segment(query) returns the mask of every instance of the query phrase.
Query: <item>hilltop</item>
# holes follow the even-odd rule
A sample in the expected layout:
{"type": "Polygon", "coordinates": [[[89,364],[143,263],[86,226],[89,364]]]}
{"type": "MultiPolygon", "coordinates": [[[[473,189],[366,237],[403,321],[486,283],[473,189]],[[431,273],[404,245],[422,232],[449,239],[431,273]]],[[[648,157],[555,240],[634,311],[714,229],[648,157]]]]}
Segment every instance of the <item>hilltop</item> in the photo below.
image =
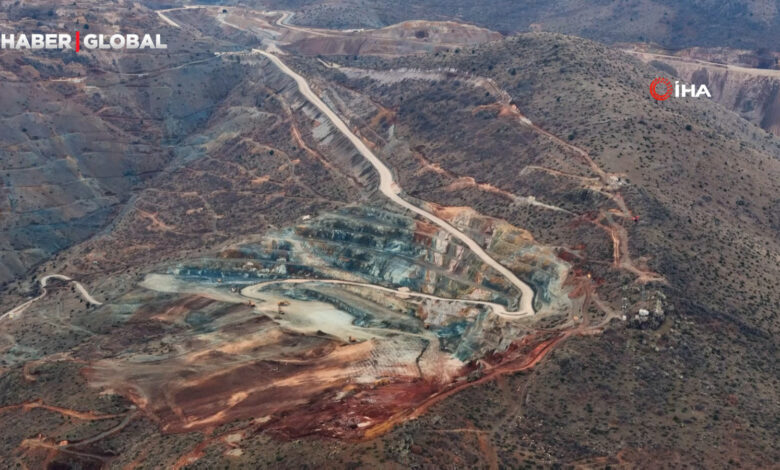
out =
{"type": "MultiPolygon", "coordinates": [[[[776,3],[750,0],[714,0],[698,1],[646,0],[602,2],[590,2],[582,0],[568,0],[553,2],[538,0],[522,2],[507,0],[492,1],[487,4],[465,0],[412,2],[406,0],[374,1],[341,0],[324,2],[320,0],[283,0],[270,2],[274,9],[296,10],[295,24],[337,29],[354,28],[376,28],[411,19],[450,20],[471,23],[505,33],[544,31],[570,34],[608,43],[623,42],[650,42],[676,49],[695,46],[726,46],[755,50],[765,48],[775,51],[780,40],[780,14],[776,3]]],[[[262,8],[266,5],[258,2],[255,7],[262,8]]]]}

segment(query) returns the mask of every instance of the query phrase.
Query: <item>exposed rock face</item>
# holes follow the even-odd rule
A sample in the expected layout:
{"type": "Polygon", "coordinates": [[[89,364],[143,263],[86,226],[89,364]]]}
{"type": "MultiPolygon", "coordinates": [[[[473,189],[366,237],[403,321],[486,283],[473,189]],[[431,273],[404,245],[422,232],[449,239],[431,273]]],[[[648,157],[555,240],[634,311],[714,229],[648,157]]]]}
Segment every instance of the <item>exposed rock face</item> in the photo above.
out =
{"type": "MultiPolygon", "coordinates": [[[[97,361],[87,372],[93,385],[110,388],[127,396],[171,433],[210,428],[236,419],[269,417],[258,425],[292,437],[314,433],[337,437],[358,437],[381,432],[389,422],[412,414],[440,393],[462,387],[499,366],[524,367],[537,356],[533,349],[558,341],[562,333],[533,334],[533,322],[507,321],[486,305],[449,299],[485,300],[512,305],[516,304],[514,288],[484,266],[481,260],[437,227],[398,214],[374,208],[351,207],[338,213],[325,214],[269,236],[260,242],[226,249],[220,258],[195,260],[171,269],[171,274],[149,276],[141,286],[177,296],[172,300],[164,295],[135,309],[129,323],[161,326],[168,330],[162,343],[179,345],[174,352],[160,346],[160,340],[135,336],[123,357],[97,361]],[[260,290],[253,287],[263,282],[293,278],[307,283],[276,283],[260,290]],[[363,285],[328,284],[331,279],[360,281],[363,285]]],[[[535,280],[540,316],[566,316],[578,300],[566,296],[563,285],[569,265],[532,241],[524,231],[468,210],[450,208],[448,220],[473,232],[494,254],[523,277],[535,280]]],[[[131,295],[113,307],[124,311],[132,301],[131,295]]]]}
{"type": "Polygon", "coordinates": [[[712,98],[719,103],[769,132],[780,135],[780,70],[751,68],[735,65],[725,65],[691,58],[666,56],[651,54],[641,54],[640,57],[663,71],[672,73],[687,83],[705,84],[712,94],[712,98]]]}

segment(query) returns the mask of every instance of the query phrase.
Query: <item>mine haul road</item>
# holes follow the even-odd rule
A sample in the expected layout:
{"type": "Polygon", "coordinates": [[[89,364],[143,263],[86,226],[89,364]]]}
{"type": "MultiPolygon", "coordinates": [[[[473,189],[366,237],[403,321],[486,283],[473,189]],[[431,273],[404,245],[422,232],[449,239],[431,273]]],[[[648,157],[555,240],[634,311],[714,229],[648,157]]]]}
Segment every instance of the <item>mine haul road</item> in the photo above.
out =
{"type": "MultiPolygon", "coordinates": [[[[367,159],[380,175],[380,191],[393,202],[434,223],[462,242],[485,262],[505,277],[521,294],[518,311],[509,311],[502,305],[493,302],[467,299],[449,299],[428,294],[400,291],[373,284],[329,279],[292,279],[260,282],[242,290],[242,295],[256,299],[260,290],[274,284],[315,282],[356,286],[375,289],[403,296],[423,298],[431,300],[460,302],[475,305],[483,305],[489,307],[493,313],[504,318],[515,319],[534,315],[533,304],[533,290],[508,269],[493,258],[475,241],[441,218],[410,203],[400,196],[401,188],[394,180],[392,172],[311,89],[305,79],[293,71],[276,56],[266,51],[256,49],[252,51],[266,57],[283,72],[295,80],[301,93],[314,105],[329,118],[339,131],[349,139],[363,157],[367,159]]],[[[52,274],[41,277],[40,282],[43,292],[38,297],[31,299],[1,315],[0,320],[16,317],[26,310],[29,306],[47,295],[46,287],[49,279],[57,279],[73,283],[80,294],[89,304],[102,305],[86,289],[83,285],[67,276],[59,274],[52,274]]]]}
{"type": "Polygon", "coordinates": [[[442,297],[434,295],[404,290],[402,288],[394,289],[370,283],[351,281],[332,279],[277,279],[250,285],[244,288],[240,292],[242,296],[258,300],[262,300],[263,298],[260,292],[271,285],[296,284],[313,283],[342,285],[374,289],[394,295],[403,298],[409,297],[418,298],[436,301],[451,302],[458,302],[471,305],[487,306],[491,308],[493,314],[510,319],[516,318],[521,314],[507,311],[506,307],[500,304],[488,301],[468,299],[455,299],[442,297]]]}
{"type": "MultiPolygon", "coordinates": [[[[261,49],[252,49],[253,53],[262,55],[268,59],[284,73],[293,79],[304,97],[328,117],[336,128],[355,146],[358,151],[378,172],[380,179],[379,189],[388,199],[410,211],[434,223],[462,242],[486,263],[497,271],[509,281],[521,294],[517,311],[508,311],[503,306],[490,302],[480,302],[488,306],[498,315],[509,318],[520,318],[534,315],[533,303],[534,293],[530,286],[522,281],[512,272],[489,255],[479,244],[443,219],[408,202],[400,196],[401,188],[394,180],[392,172],[349,128],[339,116],[332,110],[313,92],[305,79],[287,66],[278,56],[261,49]]],[[[176,9],[157,11],[158,15],[167,23],[173,26],[181,27],[163,13],[176,9]]],[[[277,24],[287,26],[291,12],[282,12],[281,17],[277,20],[277,24]]],[[[386,289],[380,286],[366,284],[365,287],[371,286],[377,288],[386,289]]],[[[259,285],[269,285],[264,282],[259,285]]]]}
{"type": "Polygon", "coordinates": [[[295,81],[304,97],[329,118],[334,126],[351,142],[362,156],[371,163],[378,173],[380,178],[379,189],[388,199],[406,209],[434,223],[459,240],[482,259],[485,263],[497,271],[519,290],[521,296],[517,311],[497,310],[497,304],[487,302],[483,304],[491,306],[495,313],[505,317],[526,317],[534,314],[533,303],[533,290],[508,269],[493,258],[475,241],[441,218],[408,202],[400,196],[401,189],[398,183],[394,181],[392,172],[349,128],[339,116],[332,110],[313,92],[305,79],[291,69],[277,56],[263,50],[253,49],[253,52],[260,54],[267,58],[283,72],[295,81]]]}

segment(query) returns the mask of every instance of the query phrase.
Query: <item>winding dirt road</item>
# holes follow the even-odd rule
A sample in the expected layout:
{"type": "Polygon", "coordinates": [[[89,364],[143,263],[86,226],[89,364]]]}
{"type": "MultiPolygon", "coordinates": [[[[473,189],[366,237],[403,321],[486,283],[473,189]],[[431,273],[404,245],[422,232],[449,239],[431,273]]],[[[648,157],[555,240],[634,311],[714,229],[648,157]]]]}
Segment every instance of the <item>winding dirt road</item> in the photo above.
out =
{"type": "Polygon", "coordinates": [[[392,172],[349,128],[339,116],[333,111],[313,92],[304,78],[289,68],[278,56],[262,50],[253,49],[254,53],[260,54],[267,58],[283,72],[295,81],[301,94],[318,109],[329,118],[332,123],[344,136],[348,138],[358,151],[378,172],[380,179],[379,190],[390,200],[400,206],[434,223],[462,242],[488,265],[496,270],[521,292],[518,310],[512,312],[504,310],[500,315],[515,318],[529,316],[534,314],[533,303],[533,290],[508,269],[493,258],[475,241],[441,218],[408,202],[400,196],[401,190],[400,186],[394,181],[392,172]]]}
{"type": "Polygon", "coordinates": [[[244,288],[240,292],[242,296],[258,300],[265,299],[259,292],[272,285],[288,284],[318,283],[344,285],[368,288],[390,293],[402,297],[414,297],[438,301],[451,302],[457,302],[466,304],[487,306],[491,308],[493,313],[499,316],[514,319],[528,314],[522,314],[507,311],[505,306],[493,302],[467,299],[455,299],[442,297],[429,294],[421,293],[399,289],[393,289],[386,287],[368,283],[330,279],[280,279],[278,280],[266,281],[248,286],[244,288]]]}
{"type": "MultiPolygon", "coordinates": [[[[332,110],[313,92],[305,79],[291,69],[277,56],[264,50],[252,49],[253,53],[262,55],[268,59],[284,73],[295,81],[301,94],[318,109],[329,118],[332,123],[355,147],[358,151],[378,172],[380,179],[379,190],[394,203],[434,223],[462,242],[484,262],[505,277],[521,294],[518,311],[508,311],[498,304],[487,302],[480,303],[490,306],[497,315],[510,318],[519,318],[534,315],[533,302],[534,293],[530,286],[521,280],[507,268],[493,258],[475,241],[441,218],[408,202],[400,196],[402,189],[394,179],[391,170],[357,137],[337,114],[332,110]]],[[[281,15],[276,24],[288,27],[288,21],[292,13],[280,11],[281,15]]],[[[172,26],[181,27],[163,13],[171,10],[157,10],[161,19],[172,26]]],[[[293,282],[311,282],[311,280],[294,280],[287,280],[293,282]]],[[[365,284],[374,288],[386,289],[379,286],[365,284]]],[[[457,300],[439,298],[439,300],[457,300]]],[[[198,6],[191,6],[188,8],[198,8],[198,6]]],[[[414,294],[420,296],[425,296],[425,294],[414,294]]]]}
{"type": "Polygon", "coordinates": [[[170,26],[177,28],[181,28],[181,26],[166,15],[166,13],[176,11],[187,10],[191,9],[212,8],[218,8],[218,5],[188,5],[180,7],[160,10],[155,10],[160,19],[170,26]]]}
{"type": "MultiPolygon", "coordinates": [[[[252,49],[253,53],[262,55],[268,59],[286,75],[292,78],[298,86],[298,89],[305,98],[330,119],[331,123],[354,145],[357,150],[379,173],[379,190],[389,199],[400,206],[434,223],[459,240],[478,256],[483,262],[497,271],[513,285],[520,293],[520,299],[517,311],[509,311],[503,306],[490,302],[466,301],[470,303],[478,303],[490,306],[496,314],[504,317],[517,318],[534,315],[533,301],[534,293],[530,286],[521,280],[511,271],[488,254],[478,243],[443,219],[409,202],[400,196],[401,188],[393,178],[393,173],[352,131],[337,114],[326,105],[311,89],[306,79],[296,73],[274,54],[260,49],[252,49]]],[[[292,13],[282,11],[275,24],[289,28],[288,21],[292,13]]],[[[161,19],[172,26],[181,27],[164,14],[181,8],[167,10],[156,10],[161,19]]],[[[289,282],[313,282],[308,279],[290,279],[289,282]]],[[[364,287],[388,289],[374,284],[365,284],[364,287]]],[[[249,292],[257,292],[259,288],[252,291],[246,289],[269,284],[262,283],[243,290],[249,292]]],[[[433,297],[438,300],[458,300],[433,297]]],[[[413,295],[425,297],[426,293],[413,295]]],[[[197,6],[190,6],[187,8],[200,8],[197,6]]],[[[325,281],[333,283],[337,281],[325,281]]]]}
{"type": "Polygon", "coordinates": [[[71,282],[73,283],[80,294],[88,303],[95,305],[102,305],[102,303],[96,300],[86,289],[82,284],[65,275],[57,274],[45,275],[40,280],[40,284],[44,291],[39,296],[29,300],[18,306],[12,309],[0,316],[0,321],[1,321],[7,318],[12,318],[23,312],[32,304],[45,297],[47,293],[46,288],[49,279],[56,279],[71,282]]]}

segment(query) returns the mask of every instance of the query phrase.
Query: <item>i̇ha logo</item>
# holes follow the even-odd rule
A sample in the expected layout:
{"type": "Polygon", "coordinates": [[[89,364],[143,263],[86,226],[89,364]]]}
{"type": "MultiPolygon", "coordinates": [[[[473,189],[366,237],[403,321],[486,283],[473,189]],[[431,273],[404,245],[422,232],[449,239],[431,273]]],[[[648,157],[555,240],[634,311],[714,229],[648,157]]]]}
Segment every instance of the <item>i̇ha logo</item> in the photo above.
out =
{"type": "Polygon", "coordinates": [[[653,80],[650,85],[650,93],[655,100],[664,101],[672,96],[677,98],[682,97],[689,97],[697,98],[701,96],[705,96],[711,99],[711,95],[706,85],[702,84],[698,88],[693,84],[688,85],[675,81],[673,86],[670,80],[663,77],[658,77],[653,80]],[[659,94],[659,86],[663,86],[663,92],[659,94]]]}

